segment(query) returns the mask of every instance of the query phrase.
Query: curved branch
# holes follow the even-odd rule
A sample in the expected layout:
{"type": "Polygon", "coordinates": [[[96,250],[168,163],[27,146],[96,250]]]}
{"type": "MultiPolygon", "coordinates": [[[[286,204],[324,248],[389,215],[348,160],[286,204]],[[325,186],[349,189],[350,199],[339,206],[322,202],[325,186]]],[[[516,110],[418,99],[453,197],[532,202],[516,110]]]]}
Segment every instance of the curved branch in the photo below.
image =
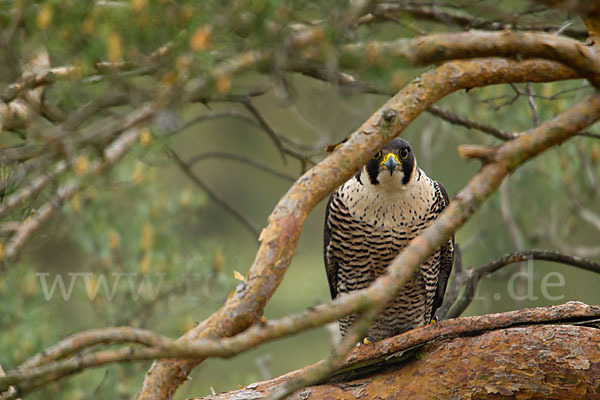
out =
{"type": "MultiPolygon", "coordinates": [[[[375,154],[377,150],[401,132],[419,115],[440,98],[457,90],[498,83],[532,81],[539,82],[575,78],[575,72],[557,63],[539,60],[517,61],[501,59],[478,59],[480,60],[450,62],[422,75],[420,79],[412,82],[375,112],[347,141],[320,163],[308,171],[289,189],[276,206],[260,236],[261,245],[254,262],[244,282],[240,284],[223,307],[206,320],[185,334],[181,339],[213,338],[231,336],[242,331],[258,320],[266,303],[280,283],[289,265],[305,219],[309,211],[338,185],[344,182],[375,154]]],[[[193,367],[203,360],[198,359],[163,361],[155,364],[147,375],[142,388],[137,399],[170,398],[179,384],[183,382],[193,367]]]]}
{"type": "MultiPolygon", "coordinates": [[[[358,80],[353,76],[343,73],[332,74],[331,72],[313,65],[295,65],[292,70],[329,83],[358,91],[363,93],[367,93],[392,96],[396,93],[389,89],[376,86],[364,81],[358,80]]],[[[435,105],[431,105],[426,111],[431,114],[449,123],[485,133],[504,141],[513,139],[518,136],[516,133],[508,132],[486,124],[460,116],[450,111],[435,105]]],[[[600,138],[600,134],[582,131],[577,136],[584,136],[600,138]]],[[[551,100],[556,99],[558,95],[565,92],[562,91],[544,99],[551,100]]],[[[578,87],[576,90],[583,89],[578,87]]]]}
{"type": "MultiPolygon", "coordinates": [[[[0,378],[0,393],[11,385],[18,388],[16,393],[25,394],[45,383],[69,376],[90,368],[97,368],[111,363],[171,357],[195,357],[200,358],[210,356],[228,357],[238,354],[255,346],[262,341],[274,339],[302,329],[293,329],[283,333],[281,324],[276,324],[253,328],[255,334],[244,333],[234,338],[219,340],[176,341],[168,339],[145,330],[135,330],[128,328],[109,328],[84,332],[66,339],[54,347],[28,361],[29,368],[22,366],[0,378]],[[113,350],[106,350],[59,360],[59,358],[94,345],[94,344],[140,343],[150,347],[144,348],[129,347],[113,350]],[[57,360],[46,364],[47,359],[57,360]],[[262,337],[260,341],[255,340],[262,337]]],[[[442,337],[461,335],[471,335],[492,330],[531,324],[537,324],[592,321],[600,317],[600,306],[590,306],[577,302],[570,302],[562,305],[529,309],[442,321],[437,324],[420,327],[397,336],[380,341],[371,346],[363,346],[354,350],[345,360],[341,367],[348,368],[367,363],[371,360],[383,358],[442,337]]],[[[330,312],[336,312],[335,307],[329,307],[330,312]]],[[[3,400],[13,398],[0,395],[3,400]]]]}
{"type": "Polygon", "coordinates": [[[249,98],[240,101],[245,107],[254,117],[259,124],[264,130],[268,135],[276,146],[279,151],[281,156],[284,163],[286,162],[285,154],[285,150],[282,142],[281,137],[266,120],[255,105],[253,104],[251,99],[249,98]]]}
{"type": "MultiPolygon", "coordinates": [[[[383,17],[391,13],[406,14],[410,15],[416,18],[438,22],[445,25],[452,24],[467,29],[478,29],[498,31],[506,29],[507,23],[501,20],[486,20],[472,16],[467,14],[430,5],[388,3],[378,4],[375,8],[372,13],[375,17],[383,17]]],[[[587,30],[553,25],[513,24],[514,12],[505,17],[512,20],[508,22],[511,26],[511,29],[523,31],[542,31],[552,33],[559,31],[568,36],[579,39],[584,39],[588,37],[587,30]]]]}
{"type": "Polygon", "coordinates": [[[190,158],[187,163],[190,167],[197,163],[210,158],[225,159],[233,160],[241,162],[252,166],[262,170],[280,178],[284,179],[288,181],[295,182],[296,178],[290,175],[281,172],[264,164],[247,157],[232,153],[220,152],[207,152],[205,153],[199,154],[190,158]]]}
{"type": "Polygon", "coordinates": [[[259,236],[259,232],[254,226],[241,212],[236,209],[223,197],[212,190],[190,169],[190,164],[181,159],[177,153],[169,147],[165,145],[165,146],[171,157],[182,171],[194,184],[200,188],[214,201],[227,211],[243,225],[255,238],[259,236]]]}
{"type": "Polygon", "coordinates": [[[474,129],[491,135],[497,138],[505,141],[507,140],[511,140],[517,137],[518,135],[514,133],[504,131],[497,128],[461,117],[448,111],[436,106],[432,106],[426,111],[452,124],[459,125],[469,129],[474,129]]]}
{"type": "Polygon", "coordinates": [[[600,87],[600,55],[595,52],[593,48],[586,46],[579,41],[551,34],[532,32],[514,32],[508,31],[496,32],[470,31],[468,32],[436,34],[424,36],[413,39],[403,39],[387,42],[373,42],[354,44],[343,47],[343,52],[349,59],[341,59],[342,66],[350,66],[354,65],[356,58],[384,59],[376,55],[400,58],[411,65],[420,66],[434,64],[450,60],[475,58],[479,57],[540,58],[558,61],[572,68],[581,76],[585,77],[596,87],[600,87]]]}
{"type": "Polygon", "coordinates": [[[64,339],[54,346],[32,357],[19,366],[19,369],[32,369],[51,362],[59,360],[76,353],[84,349],[101,344],[135,343],[153,347],[158,347],[171,340],[166,337],[144,329],[134,328],[125,326],[123,327],[94,329],[87,331],[74,334],[64,339]]]}
{"type": "Polygon", "coordinates": [[[20,189],[6,198],[0,206],[0,216],[2,216],[32,197],[45,187],[49,183],[53,181],[58,176],[67,170],[67,161],[61,160],[53,167],[51,171],[46,172],[34,180],[28,185],[20,189]]]}
{"type": "Polygon", "coordinates": [[[457,318],[467,308],[475,295],[478,285],[482,278],[497,271],[502,268],[508,265],[528,260],[535,260],[546,261],[568,265],[596,273],[600,273],[600,263],[583,258],[552,251],[540,250],[527,250],[514,252],[492,261],[479,268],[468,271],[468,277],[466,280],[466,286],[463,295],[457,302],[453,304],[446,317],[447,318],[457,318]]]}

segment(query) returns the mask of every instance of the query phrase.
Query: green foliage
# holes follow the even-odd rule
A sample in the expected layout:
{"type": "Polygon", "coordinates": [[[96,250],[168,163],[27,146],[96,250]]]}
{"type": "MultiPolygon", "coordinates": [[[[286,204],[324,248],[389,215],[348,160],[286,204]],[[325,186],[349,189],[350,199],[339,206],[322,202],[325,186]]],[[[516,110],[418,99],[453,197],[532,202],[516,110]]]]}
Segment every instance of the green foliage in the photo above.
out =
{"type": "MultiPolygon", "coordinates": [[[[220,305],[235,285],[231,262],[225,252],[227,247],[198,237],[195,231],[206,207],[206,195],[187,186],[178,192],[167,192],[157,179],[157,169],[142,160],[148,157],[148,151],[132,155],[117,168],[76,196],[66,205],[60,228],[47,232],[54,238],[43,246],[42,253],[51,254],[65,242],[75,247],[75,251],[63,259],[62,265],[23,263],[17,268],[10,268],[0,282],[0,327],[6,334],[0,335],[0,363],[6,369],[16,366],[35,353],[54,344],[67,334],[96,327],[125,325],[147,328],[175,337],[220,305]],[[65,296],[58,284],[53,284],[57,278],[63,279],[66,291],[74,278],[73,292],[65,296]]],[[[100,385],[100,398],[106,399],[133,395],[147,364],[111,366],[39,392],[32,398],[43,398],[59,392],[63,398],[86,398],[95,390],[94,385],[100,385]]]]}
{"type": "MultiPolygon", "coordinates": [[[[147,124],[134,151],[109,172],[83,178],[82,190],[64,204],[53,221],[29,243],[21,260],[0,275],[0,363],[6,371],[67,335],[85,329],[118,325],[142,327],[175,337],[217,310],[237,284],[233,271],[245,274],[252,262],[258,241],[205,191],[193,185],[175,165],[163,146],[171,146],[183,160],[209,152],[225,152],[251,159],[293,177],[325,156],[324,147],[343,139],[386,100],[387,96],[362,93],[284,71],[302,53],[313,55],[322,78],[338,82],[334,74],[341,71],[385,91],[399,89],[423,70],[406,68],[406,61],[376,49],[354,57],[340,51],[343,44],[417,37],[420,30],[429,33],[465,29],[422,19],[408,14],[351,27],[342,25],[349,1],[251,0],[214,0],[192,1],[154,0],[106,1],[49,0],[0,2],[0,33],[4,34],[21,6],[24,14],[11,44],[0,52],[0,79],[3,88],[20,76],[18,66],[43,46],[50,56],[52,67],[73,67],[74,72],[59,77],[44,89],[44,102],[68,116],[90,103],[116,94],[126,94],[127,100],[117,106],[99,109],[63,142],[54,139],[62,134],[60,122],[36,115],[30,129],[18,129],[0,134],[0,145],[45,144],[44,151],[69,162],[69,170],[3,218],[2,223],[19,222],[36,215],[59,185],[83,174],[94,160],[102,160],[103,140],[78,148],[80,137],[120,118],[147,101],[169,106],[147,124]],[[230,111],[250,115],[247,108],[229,101],[236,96],[264,92],[251,100],[267,122],[301,158],[287,155],[284,163],[276,146],[259,125],[234,118],[210,119],[178,130],[183,124],[200,115],[230,111]],[[239,77],[215,74],[215,69],[249,50],[266,51],[274,55],[267,64],[261,63],[239,77]],[[290,45],[288,37],[300,27],[323,27],[317,44],[301,50],[290,45]],[[65,301],[59,286],[49,297],[39,274],[46,274],[47,290],[59,275],[67,286],[76,274],[72,295],[65,301]],[[198,104],[182,104],[190,86],[207,83],[198,104]],[[167,44],[169,50],[159,56],[152,54],[167,44]]],[[[509,178],[512,211],[525,239],[525,247],[555,249],[557,244],[597,246],[597,231],[578,216],[581,204],[599,214],[597,177],[600,170],[600,140],[578,137],[531,162],[509,178]]],[[[323,328],[267,345],[231,361],[211,360],[178,395],[184,398],[229,389],[306,365],[326,354],[332,342],[323,328]],[[256,361],[271,356],[265,372],[256,361]]],[[[479,168],[478,162],[461,160],[454,149],[460,144],[499,145],[498,139],[424,115],[401,134],[413,144],[420,165],[432,178],[442,181],[453,198],[479,168]]],[[[260,230],[274,205],[291,183],[238,161],[214,157],[191,167],[209,189],[226,200],[260,230]]],[[[321,252],[323,206],[311,214],[284,282],[265,309],[265,318],[276,318],[329,299],[321,252]]],[[[524,84],[484,87],[451,95],[438,105],[459,115],[512,133],[533,128],[533,113],[524,84]]],[[[37,392],[29,398],[128,399],[137,391],[149,363],[136,363],[101,368],[37,392]]],[[[457,233],[465,267],[477,267],[515,248],[502,218],[500,197],[496,195],[457,233]]],[[[593,90],[580,81],[532,85],[540,122],[552,118],[593,90]]],[[[548,299],[514,302],[507,294],[507,285],[516,268],[483,281],[478,298],[466,312],[472,314],[550,304],[548,299]]],[[[567,277],[562,299],[598,302],[598,277],[568,269],[536,262],[534,295],[541,298],[538,284],[546,271],[559,271],[567,277]]],[[[513,22],[519,1],[470,2],[459,2],[480,18],[513,22]]],[[[25,186],[32,172],[29,164],[5,164],[0,172],[0,188],[6,196],[25,186]]],[[[564,22],[564,15],[533,15],[526,23],[564,22]]],[[[40,170],[46,173],[53,164],[42,159],[40,170]]],[[[12,228],[2,226],[5,246],[12,228]]]]}

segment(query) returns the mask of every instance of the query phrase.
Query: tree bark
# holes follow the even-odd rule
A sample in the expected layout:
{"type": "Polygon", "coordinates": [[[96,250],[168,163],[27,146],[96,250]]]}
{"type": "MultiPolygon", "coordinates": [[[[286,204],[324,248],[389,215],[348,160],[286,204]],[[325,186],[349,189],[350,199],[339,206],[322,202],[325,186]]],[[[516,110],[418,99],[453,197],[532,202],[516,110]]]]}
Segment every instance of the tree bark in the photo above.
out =
{"type": "MultiPolygon", "coordinates": [[[[422,399],[426,398],[471,399],[499,399],[508,398],[531,399],[600,399],[600,337],[598,328],[568,325],[537,325],[496,330],[475,336],[447,338],[439,339],[428,343],[418,351],[417,355],[399,365],[390,367],[381,372],[344,382],[330,382],[306,388],[295,393],[288,399],[422,399]]],[[[301,371],[295,371],[272,380],[253,384],[239,390],[201,398],[195,400],[244,400],[263,398],[276,387],[297,375],[301,371]]]]}

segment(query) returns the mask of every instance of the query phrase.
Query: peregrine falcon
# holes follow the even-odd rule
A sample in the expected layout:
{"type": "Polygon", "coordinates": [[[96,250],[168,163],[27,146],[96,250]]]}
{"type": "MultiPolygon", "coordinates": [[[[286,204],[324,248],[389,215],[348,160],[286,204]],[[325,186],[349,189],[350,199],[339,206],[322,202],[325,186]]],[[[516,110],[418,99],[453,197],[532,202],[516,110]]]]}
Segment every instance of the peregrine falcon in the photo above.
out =
{"type": "MultiPolygon", "coordinates": [[[[357,174],[334,191],[327,204],[324,231],[324,260],[332,299],[343,293],[355,291],[366,287],[385,271],[388,265],[410,241],[428,227],[439,216],[449,203],[448,195],[440,183],[431,179],[419,168],[411,146],[407,141],[396,137],[359,170],[357,174]]],[[[451,238],[423,264],[369,329],[368,335],[375,340],[380,340],[429,323],[441,305],[453,263],[453,252],[454,238],[451,238]]],[[[340,319],[340,330],[344,335],[356,318],[356,314],[340,319]]]]}

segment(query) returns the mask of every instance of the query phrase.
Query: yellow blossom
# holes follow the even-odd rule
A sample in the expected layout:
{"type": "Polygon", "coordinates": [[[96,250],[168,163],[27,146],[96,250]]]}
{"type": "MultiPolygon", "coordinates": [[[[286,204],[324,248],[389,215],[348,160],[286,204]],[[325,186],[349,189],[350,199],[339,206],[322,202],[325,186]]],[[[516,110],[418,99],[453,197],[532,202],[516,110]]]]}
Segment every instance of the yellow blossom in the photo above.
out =
{"type": "Polygon", "coordinates": [[[80,155],[75,159],[73,167],[74,171],[77,176],[83,176],[87,173],[89,166],[89,161],[88,157],[84,155],[80,155]]]}
{"type": "Polygon", "coordinates": [[[52,22],[53,16],[53,10],[52,6],[49,2],[45,2],[41,7],[37,15],[36,22],[38,28],[42,30],[46,30],[52,22]]]}
{"type": "Polygon", "coordinates": [[[142,274],[148,274],[150,271],[151,263],[151,259],[149,255],[150,254],[145,254],[140,262],[139,268],[139,272],[142,274]]]}
{"type": "Polygon", "coordinates": [[[190,49],[194,51],[200,51],[207,50],[211,45],[211,32],[210,27],[204,26],[199,28],[191,35],[189,43],[190,49]]]}
{"type": "Polygon", "coordinates": [[[81,209],[81,201],[79,193],[77,193],[73,195],[70,201],[70,205],[72,210],[76,213],[79,213],[81,209]]]}
{"type": "Polygon", "coordinates": [[[111,250],[115,250],[120,247],[121,241],[121,239],[119,233],[111,229],[108,233],[108,243],[109,247],[111,250]]]}
{"type": "Polygon", "coordinates": [[[109,33],[107,40],[107,55],[110,62],[116,62],[122,60],[122,54],[121,37],[119,33],[113,31],[109,33]]]}
{"type": "Polygon", "coordinates": [[[152,138],[152,136],[149,129],[145,127],[140,130],[139,140],[140,138],[140,143],[143,147],[147,147],[151,144],[152,138]]]}
{"type": "Polygon", "coordinates": [[[149,251],[152,249],[154,240],[154,234],[152,226],[148,223],[145,223],[142,230],[141,245],[141,246],[144,251],[149,251]]]}
{"type": "Polygon", "coordinates": [[[230,89],[231,85],[231,80],[229,76],[224,74],[222,74],[217,77],[216,82],[216,89],[219,94],[221,94],[225,93],[230,89]]]}

